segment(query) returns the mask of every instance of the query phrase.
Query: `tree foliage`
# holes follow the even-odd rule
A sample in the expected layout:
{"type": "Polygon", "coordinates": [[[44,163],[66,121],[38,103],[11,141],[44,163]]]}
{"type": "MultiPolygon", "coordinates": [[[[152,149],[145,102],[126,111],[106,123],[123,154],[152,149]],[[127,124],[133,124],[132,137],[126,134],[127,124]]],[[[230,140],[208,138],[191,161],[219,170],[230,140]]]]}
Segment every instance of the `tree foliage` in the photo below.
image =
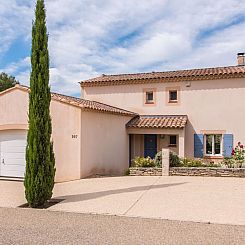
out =
{"type": "Polygon", "coordinates": [[[19,83],[15,78],[15,77],[9,75],[3,72],[1,73],[0,74],[0,92],[1,92],[9,88],[13,87],[17,84],[19,84],[19,83]]]}
{"type": "Polygon", "coordinates": [[[55,169],[55,161],[53,149],[53,143],[51,142],[52,124],[51,126],[50,108],[51,96],[49,84],[49,64],[48,41],[48,37],[46,25],[46,16],[44,0],[37,0],[35,15],[35,20],[32,29],[32,41],[31,62],[32,68],[30,80],[29,111],[29,127],[27,139],[26,158],[26,167],[25,182],[24,180],[26,198],[30,207],[38,207],[44,205],[46,201],[51,198],[54,185],[55,169]]]}

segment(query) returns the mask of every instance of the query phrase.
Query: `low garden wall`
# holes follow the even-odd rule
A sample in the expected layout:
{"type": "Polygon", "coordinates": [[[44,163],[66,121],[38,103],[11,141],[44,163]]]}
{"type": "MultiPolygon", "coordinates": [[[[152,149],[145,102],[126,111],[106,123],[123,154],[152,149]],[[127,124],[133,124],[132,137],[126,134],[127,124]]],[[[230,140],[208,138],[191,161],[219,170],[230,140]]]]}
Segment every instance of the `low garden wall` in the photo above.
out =
{"type": "Polygon", "coordinates": [[[148,168],[140,167],[133,167],[129,169],[129,175],[132,176],[162,176],[162,168],[156,168],[146,167],[148,168]]]}
{"type": "MultiPolygon", "coordinates": [[[[245,178],[245,168],[222,168],[202,167],[173,167],[169,169],[169,175],[172,176],[198,176],[217,177],[238,177],[245,178]]],[[[152,168],[134,167],[129,169],[129,175],[132,176],[162,176],[162,168],[152,168]]]]}
{"type": "Polygon", "coordinates": [[[218,177],[245,177],[245,168],[221,168],[203,167],[172,167],[171,169],[170,167],[169,175],[174,176],[199,176],[218,177]]]}
{"type": "Polygon", "coordinates": [[[225,159],[224,164],[206,164],[200,159],[187,159],[189,158],[180,159],[175,153],[175,155],[168,149],[162,149],[162,151],[157,154],[154,160],[148,157],[146,158],[138,157],[134,159],[132,167],[129,170],[129,175],[134,176],[196,176],[219,177],[236,177],[245,178],[245,172],[244,161],[241,165],[241,160],[244,160],[245,156],[245,147],[239,142],[237,147],[235,149],[232,158],[225,159]],[[157,166],[162,166],[162,168],[156,167],[157,166]],[[171,166],[177,166],[179,167],[170,167],[171,166]]]}

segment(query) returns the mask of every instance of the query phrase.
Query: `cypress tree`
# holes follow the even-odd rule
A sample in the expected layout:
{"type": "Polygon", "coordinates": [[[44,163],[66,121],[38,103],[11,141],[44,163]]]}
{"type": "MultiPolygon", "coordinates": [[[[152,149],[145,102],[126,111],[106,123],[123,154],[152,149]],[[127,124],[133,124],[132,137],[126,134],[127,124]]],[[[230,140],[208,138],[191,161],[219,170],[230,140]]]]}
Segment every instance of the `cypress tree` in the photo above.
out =
{"type": "Polygon", "coordinates": [[[26,160],[26,170],[24,183],[25,187],[25,195],[29,206],[34,208],[44,205],[45,202],[51,198],[54,185],[55,167],[55,161],[53,149],[53,143],[51,142],[52,124],[51,126],[50,108],[51,96],[49,84],[49,64],[48,41],[48,37],[46,25],[46,14],[44,0],[37,0],[35,14],[35,20],[32,27],[32,39],[31,62],[32,67],[30,79],[29,110],[29,128],[27,137],[26,160]]]}

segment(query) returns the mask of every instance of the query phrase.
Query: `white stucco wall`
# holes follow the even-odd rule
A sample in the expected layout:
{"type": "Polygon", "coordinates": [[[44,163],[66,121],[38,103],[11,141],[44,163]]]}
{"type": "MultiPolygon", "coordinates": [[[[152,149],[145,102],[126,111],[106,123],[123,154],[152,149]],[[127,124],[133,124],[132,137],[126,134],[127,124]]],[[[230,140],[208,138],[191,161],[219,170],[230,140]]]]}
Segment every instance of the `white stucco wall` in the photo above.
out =
{"type": "MultiPolygon", "coordinates": [[[[53,130],[52,138],[54,143],[54,149],[56,161],[56,175],[55,182],[61,182],[80,178],[80,163],[81,155],[80,157],[81,123],[81,109],[73,106],[52,100],[51,105],[51,114],[53,130]],[[78,135],[78,138],[72,138],[72,134],[78,135]]],[[[0,130],[2,131],[20,129],[24,130],[28,129],[28,101],[29,97],[27,92],[20,89],[15,89],[0,95],[0,130]]]]}
{"type": "Polygon", "coordinates": [[[14,127],[18,125],[24,127],[22,128],[27,127],[28,121],[28,94],[25,92],[21,90],[16,89],[12,91],[4,93],[0,96],[0,129],[8,128],[10,127],[14,127]]]}
{"type": "Polygon", "coordinates": [[[245,79],[228,79],[218,80],[196,81],[192,81],[190,87],[186,87],[186,82],[170,83],[157,83],[141,84],[89,87],[84,88],[84,98],[98,101],[116,106],[125,109],[136,112],[143,115],[187,115],[189,120],[186,127],[185,154],[187,156],[193,157],[194,140],[193,133],[200,133],[204,130],[223,130],[227,133],[233,133],[235,143],[239,141],[245,143],[245,128],[243,124],[245,117],[244,109],[245,105],[245,79]],[[169,87],[174,88],[180,88],[180,92],[179,96],[180,102],[178,105],[169,105],[166,103],[168,94],[165,89],[169,87]],[[154,106],[144,106],[144,96],[143,91],[150,88],[156,89],[156,102],[154,106]]]}
{"type": "Polygon", "coordinates": [[[53,100],[51,103],[51,111],[53,132],[52,136],[54,143],[54,149],[56,157],[56,181],[60,182],[78,179],[80,179],[81,148],[81,110],[80,108],[56,101],[53,100]]]}
{"type": "Polygon", "coordinates": [[[82,141],[81,146],[82,152],[81,177],[85,177],[89,176],[93,174],[117,174],[115,175],[123,174],[129,165],[129,139],[126,130],[125,125],[132,117],[124,116],[95,112],[82,112],[82,141]]]}

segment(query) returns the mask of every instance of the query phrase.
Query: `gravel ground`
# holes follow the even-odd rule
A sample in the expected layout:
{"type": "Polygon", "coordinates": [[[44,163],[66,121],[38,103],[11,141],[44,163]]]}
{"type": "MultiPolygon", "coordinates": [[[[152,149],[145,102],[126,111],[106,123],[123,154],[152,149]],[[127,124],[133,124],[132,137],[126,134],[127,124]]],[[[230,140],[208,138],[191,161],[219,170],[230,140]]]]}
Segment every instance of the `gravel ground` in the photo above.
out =
{"type": "Polygon", "coordinates": [[[141,244],[211,244],[245,244],[245,226],[240,226],[220,225],[199,223],[171,221],[154,219],[148,219],[98,215],[80,214],[60,212],[54,212],[42,210],[0,208],[0,244],[8,245],[9,244],[128,244],[132,245],[141,244]]]}

